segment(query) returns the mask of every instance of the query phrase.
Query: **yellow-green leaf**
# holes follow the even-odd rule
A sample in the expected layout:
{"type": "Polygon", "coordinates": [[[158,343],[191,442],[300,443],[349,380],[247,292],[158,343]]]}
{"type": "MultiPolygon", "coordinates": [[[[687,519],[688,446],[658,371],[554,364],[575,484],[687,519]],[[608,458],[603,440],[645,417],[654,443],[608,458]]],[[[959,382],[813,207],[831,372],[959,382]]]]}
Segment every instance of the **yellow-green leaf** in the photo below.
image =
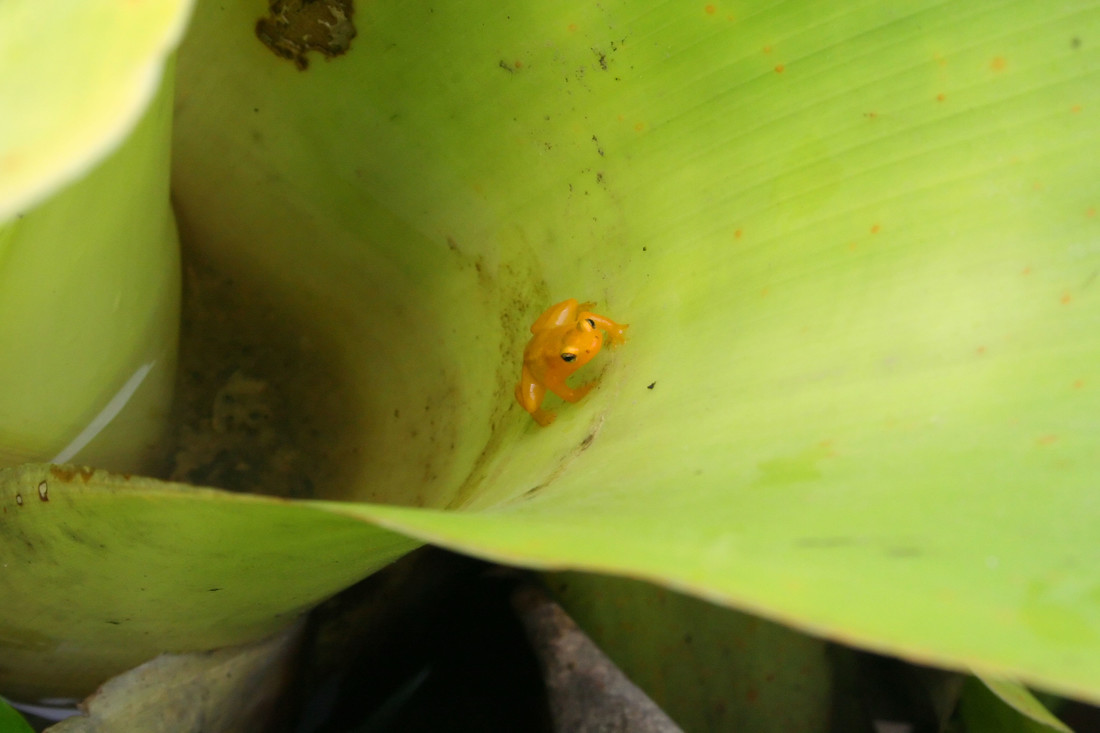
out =
{"type": "Polygon", "coordinates": [[[1100,128],[1100,11],[1096,3],[982,2],[963,5],[928,1],[904,5],[602,3],[543,6],[371,4],[355,16],[360,32],[347,54],[300,71],[243,33],[255,17],[245,5],[202,4],[182,52],[174,186],[195,246],[226,263],[263,272],[328,333],[340,333],[363,372],[364,404],[377,419],[365,453],[380,466],[370,481],[331,494],[341,499],[387,498],[433,510],[334,503],[329,508],[480,556],[533,566],[578,568],[645,578],[840,640],[951,667],[970,667],[1093,698],[1100,697],[1100,609],[1094,478],[1100,472],[1097,301],[1100,128]],[[541,430],[511,402],[526,327],[546,304],[568,297],[597,300],[601,312],[631,325],[627,345],[588,368],[602,387],[541,430]]]}
{"type": "Polygon", "coordinates": [[[0,578],[4,614],[0,622],[0,641],[4,662],[0,669],[0,688],[8,695],[26,700],[44,694],[56,697],[86,694],[106,678],[162,653],[216,648],[259,638],[287,625],[307,609],[414,547],[416,543],[365,523],[280,500],[199,489],[72,468],[32,465],[0,471],[0,557],[4,566],[0,578]]]}
{"type": "Polygon", "coordinates": [[[0,103],[4,111],[0,118],[0,222],[36,204],[86,172],[130,132],[159,88],[167,54],[177,45],[185,27],[192,3],[188,0],[122,3],[111,0],[89,0],[75,4],[56,0],[9,0],[0,7],[0,103]]]}

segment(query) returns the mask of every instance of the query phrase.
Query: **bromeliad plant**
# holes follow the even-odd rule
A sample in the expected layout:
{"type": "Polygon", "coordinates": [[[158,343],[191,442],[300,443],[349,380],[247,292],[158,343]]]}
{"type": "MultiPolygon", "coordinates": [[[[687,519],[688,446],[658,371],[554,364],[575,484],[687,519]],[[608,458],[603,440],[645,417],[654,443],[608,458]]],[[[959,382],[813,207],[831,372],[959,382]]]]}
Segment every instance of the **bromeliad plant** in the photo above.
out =
{"type": "Polygon", "coordinates": [[[987,1],[968,3],[600,3],[506,4],[312,3],[310,23],[330,30],[325,43],[303,41],[292,2],[269,9],[247,2],[52,5],[9,0],[0,9],[0,377],[0,504],[0,692],[20,698],[79,694],[160,652],[200,650],[253,640],[424,541],[514,565],[585,570],[644,579],[852,644],[1100,701],[1098,277],[1100,270],[1100,4],[987,1]],[[348,478],[295,502],[49,465],[55,462],[141,474],[168,407],[178,302],[178,271],[168,185],[185,242],[224,271],[261,279],[336,350],[321,354],[352,375],[351,404],[364,418],[348,478]],[[600,387],[542,429],[512,400],[529,325],[546,306],[576,296],[631,324],[629,343],[598,363],[600,387]]]}

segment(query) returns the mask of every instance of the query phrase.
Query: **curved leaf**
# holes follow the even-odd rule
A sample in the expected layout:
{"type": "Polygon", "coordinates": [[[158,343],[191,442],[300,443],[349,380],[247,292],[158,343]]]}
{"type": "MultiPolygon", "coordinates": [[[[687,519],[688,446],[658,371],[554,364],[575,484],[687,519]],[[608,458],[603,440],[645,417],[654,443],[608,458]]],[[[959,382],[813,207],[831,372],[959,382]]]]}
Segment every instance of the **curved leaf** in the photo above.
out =
{"type": "Polygon", "coordinates": [[[976,678],[971,678],[965,684],[959,706],[959,714],[967,730],[976,733],[1048,733],[1052,731],[1064,732],[1071,730],[1054,716],[1025,688],[1015,683],[976,678]]]}
{"type": "Polygon", "coordinates": [[[147,472],[159,461],[174,386],[180,293],[179,246],[168,194],[168,146],[171,134],[172,85],[169,76],[123,145],[109,154],[82,179],[59,190],[50,200],[0,226],[0,382],[4,389],[0,405],[0,467],[28,461],[85,462],[118,471],[147,472]]]}
{"type": "MultiPolygon", "coordinates": [[[[1,556],[21,570],[0,591],[16,601],[0,637],[27,652],[13,662],[45,672],[64,628],[66,662],[105,672],[168,646],[199,648],[258,633],[410,546],[351,517],[504,562],[594,570],[644,578],[835,638],[950,666],[968,666],[1100,700],[1100,580],[1095,546],[1098,407],[1095,300],[1097,179],[1100,6],[985,1],[963,5],[924,0],[898,7],[780,2],[760,7],[636,3],[360,7],[360,33],[347,54],[300,72],[253,37],[254,7],[204,2],[181,53],[173,182],[186,235],[227,269],[251,267],[343,344],[363,375],[355,398],[375,426],[364,442],[362,478],[311,506],[174,488],[120,491],[107,479],[57,493],[80,500],[19,507],[9,490],[4,518],[39,541],[17,546],[21,532],[0,532],[1,556]],[[510,397],[528,324],[547,303],[573,296],[596,299],[605,313],[632,326],[626,347],[587,368],[603,385],[547,429],[537,428],[510,397]],[[67,615],[41,589],[91,577],[95,585],[67,615]],[[235,593],[212,602],[209,579],[245,576],[235,593]],[[144,572],[168,581],[154,599],[136,589],[144,572]],[[136,627],[111,637],[117,610],[131,610],[136,627]],[[431,508],[355,504],[369,499],[431,508]]],[[[15,483],[33,491],[40,467],[15,483]]]]}
{"type": "Polygon", "coordinates": [[[90,0],[76,5],[58,0],[11,0],[0,7],[0,53],[6,73],[0,74],[0,99],[5,113],[0,118],[0,222],[33,206],[79,176],[114,149],[134,127],[160,85],[166,57],[177,44],[183,32],[192,3],[187,0],[122,4],[105,0],[90,0]]]}
{"type": "Polygon", "coordinates": [[[279,500],[207,490],[74,468],[29,465],[0,471],[0,555],[6,567],[0,575],[0,596],[4,599],[0,633],[4,662],[0,669],[0,688],[15,698],[31,699],[45,692],[53,696],[84,695],[106,678],[162,653],[210,649],[256,639],[283,627],[313,605],[415,547],[415,542],[364,523],[279,500]]]}
{"type": "Polygon", "coordinates": [[[826,643],[772,623],[641,582],[577,573],[561,573],[550,577],[550,587],[572,616],[625,673],[686,731],[825,731],[836,718],[832,709],[833,674],[826,643]]]}
{"type": "Polygon", "coordinates": [[[1017,683],[1005,680],[986,678],[980,678],[985,687],[1004,703],[1021,715],[1029,719],[1028,723],[1042,730],[1053,730],[1062,733],[1071,733],[1070,728],[1063,723],[1056,717],[1025,687],[1017,683]]]}
{"type": "Polygon", "coordinates": [[[33,730],[23,717],[16,711],[4,700],[0,697],[0,733],[32,733],[33,730]]]}
{"type": "Polygon", "coordinates": [[[1094,698],[1100,696],[1100,600],[1095,547],[1099,341],[1096,327],[1099,125],[1098,6],[986,1],[964,5],[926,1],[901,6],[776,3],[762,6],[644,3],[363,7],[349,53],[301,72],[243,34],[253,11],[240,5],[203,4],[181,53],[175,184],[184,219],[198,246],[231,265],[250,261],[328,329],[341,332],[364,374],[364,406],[377,417],[378,480],[333,498],[383,499],[476,513],[332,504],[329,508],[481,556],[541,567],[571,567],[645,578],[841,640],[948,666],[971,667],[1094,698]],[[546,304],[571,296],[599,300],[602,312],[631,324],[630,341],[603,364],[602,387],[543,431],[510,400],[526,326],[546,304]]]}

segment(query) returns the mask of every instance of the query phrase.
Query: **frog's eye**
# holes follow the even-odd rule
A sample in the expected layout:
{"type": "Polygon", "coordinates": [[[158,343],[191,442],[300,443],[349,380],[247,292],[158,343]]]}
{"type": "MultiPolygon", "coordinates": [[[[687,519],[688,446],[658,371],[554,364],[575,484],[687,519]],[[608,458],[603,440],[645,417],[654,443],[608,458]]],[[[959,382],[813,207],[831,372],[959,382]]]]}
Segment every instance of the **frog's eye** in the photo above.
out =
{"type": "Polygon", "coordinates": [[[576,358],[577,354],[565,352],[560,355],[562,360],[566,362],[573,362],[576,358]]]}
{"type": "Polygon", "coordinates": [[[585,319],[585,320],[590,327],[594,330],[596,327],[596,325],[592,319],[585,319]]]}

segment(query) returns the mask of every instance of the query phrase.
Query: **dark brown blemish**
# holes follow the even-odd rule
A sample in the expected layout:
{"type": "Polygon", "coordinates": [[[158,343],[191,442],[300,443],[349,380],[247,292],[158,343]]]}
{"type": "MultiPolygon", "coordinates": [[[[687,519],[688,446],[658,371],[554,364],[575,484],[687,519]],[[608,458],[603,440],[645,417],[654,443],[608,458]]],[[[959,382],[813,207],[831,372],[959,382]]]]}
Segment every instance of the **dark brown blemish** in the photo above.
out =
{"type": "Polygon", "coordinates": [[[523,496],[527,498],[532,497],[539,492],[548,485],[548,482],[544,482],[529,489],[525,492],[523,496]]]}
{"type": "Polygon", "coordinates": [[[278,56],[293,61],[299,70],[307,70],[309,63],[306,53],[314,50],[329,58],[342,55],[349,50],[351,41],[357,34],[352,18],[354,10],[352,0],[269,0],[269,16],[256,21],[255,32],[260,41],[278,56]]]}
{"type": "Polygon", "coordinates": [[[49,502],[48,489],[48,483],[44,480],[39,483],[37,488],[39,497],[41,501],[45,502],[49,502]]]}
{"type": "Polygon", "coordinates": [[[657,381],[655,381],[647,385],[647,389],[652,390],[655,388],[656,382],[657,381]]]}

